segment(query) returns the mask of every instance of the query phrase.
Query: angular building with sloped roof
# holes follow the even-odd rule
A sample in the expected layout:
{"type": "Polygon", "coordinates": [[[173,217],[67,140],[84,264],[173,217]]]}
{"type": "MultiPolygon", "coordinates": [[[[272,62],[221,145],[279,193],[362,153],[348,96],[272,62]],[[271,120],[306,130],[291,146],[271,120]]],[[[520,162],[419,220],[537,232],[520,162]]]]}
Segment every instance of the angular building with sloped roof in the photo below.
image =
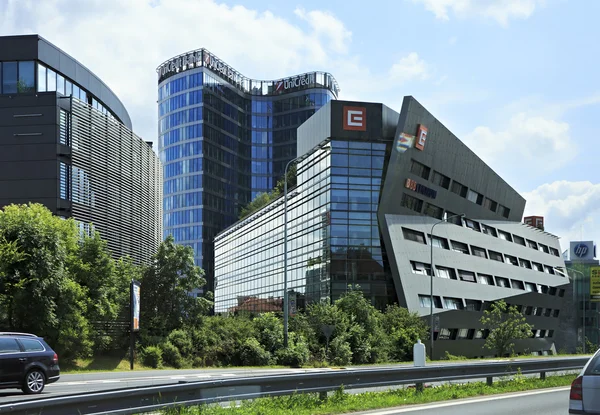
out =
{"type": "Polygon", "coordinates": [[[378,309],[396,302],[434,323],[434,357],[443,356],[444,352],[469,356],[493,355],[493,351],[481,349],[488,333],[479,322],[483,312],[495,301],[502,299],[521,310],[534,327],[533,338],[516,341],[516,351],[543,354],[555,352],[559,318],[568,278],[555,270],[565,266],[557,237],[521,222],[526,201],[473,152],[411,96],[405,97],[400,114],[380,103],[330,101],[298,129],[298,149],[297,186],[288,192],[286,222],[283,196],[220,233],[215,239],[215,312],[232,312],[249,298],[282,299],[286,285],[290,314],[315,301],[334,301],[350,289],[360,289],[378,309]],[[287,269],[285,265],[284,234],[287,227],[287,269]]]}

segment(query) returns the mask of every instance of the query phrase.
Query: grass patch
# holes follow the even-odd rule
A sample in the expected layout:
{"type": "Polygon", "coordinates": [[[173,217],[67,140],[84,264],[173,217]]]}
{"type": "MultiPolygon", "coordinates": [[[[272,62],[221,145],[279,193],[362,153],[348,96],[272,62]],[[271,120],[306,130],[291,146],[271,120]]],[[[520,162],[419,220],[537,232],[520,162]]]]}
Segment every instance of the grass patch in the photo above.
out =
{"type": "MultiPolygon", "coordinates": [[[[129,371],[130,371],[130,363],[128,357],[110,356],[97,356],[90,358],[82,359],[78,359],[73,362],[60,363],[61,373],[66,374],[93,372],[129,371]]],[[[134,365],[134,370],[152,370],[154,369],[142,365],[136,361],[134,365]]]]}
{"type": "Polygon", "coordinates": [[[418,392],[413,388],[405,388],[380,392],[370,392],[358,394],[349,394],[344,392],[343,388],[336,391],[325,400],[320,400],[317,394],[298,394],[289,396],[269,398],[262,398],[250,401],[243,401],[240,405],[227,408],[217,405],[175,408],[164,411],[164,415],[317,415],[338,414],[415,404],[419,404],[488,395],[564,386],[568,386],[575,379],[576,375],[549,376],[544,380],[517,375],[512,379],[506,379],[495,382],[491,387],[484,382],[475,382],[456,385],[445,384],[440,386],[425,388],[423,392],[418,392]]]}
{"type": "MultiPolygon", "coordinates": [[[[73,362],[66,362],[60,363],[61,370],[61,374],[73,374],[97,372],[111,372],[130,371],[130,364],[128,356],[118,356],[105,355],[82,359],[78,359],[73,362]]],[[[243,369],[247,370],[264,369],[285,369],[285,366],[264,366],[220,367],[216,366],[206,367],[193,367],[190,365],[186,365],[181,368],[175,368],[163,365],[160,369],[145,366],[137,360],[134,362],[134,371],[150,371],[189,369],[214,370],[231,369],[243,369]]]]}

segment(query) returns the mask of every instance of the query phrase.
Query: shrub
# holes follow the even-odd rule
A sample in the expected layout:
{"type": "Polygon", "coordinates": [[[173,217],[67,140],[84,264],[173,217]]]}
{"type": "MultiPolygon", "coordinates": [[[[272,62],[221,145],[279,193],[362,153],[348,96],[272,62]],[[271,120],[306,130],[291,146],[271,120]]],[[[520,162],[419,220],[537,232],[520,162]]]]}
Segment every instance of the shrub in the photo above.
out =
{"type": "Polygon", "coordinates": [[[340,366],[347,365],[351,363],[353,353],[349,344],[342,335],[334,339],[330,342],[329,349],[329,354],[328,359],[332,364],[340,366]]]}
{"type": "Polygon", "coordinates": [[[271,362],[271,353],[265,350],[258,341],[254,338],[249,338],[244,342],[240,348],[240,359],[243,365],[250,366],[260,366],[269,365],[271,362]]]}
{"type": "Polygon", "coordinates": [[[183,359],[177,347],[168,341],[161,344],[160,348],[162,351],[162,355],[164,363],[175,368],[181,368],[184,364],[183,359]]]}
{"type": "Polygon", "coordinates": [[[183,330],[174,330],[167,336],[167,341],[173,344],[179,351],[181,355],[184,359],[188,359],[192,356],[194,349],[192,341],[192,338],[189,333],[183,330]]]}
{"type": "Polygon", "coordinates": [[[159,347],[155,346],[148,346],[143,349],[141,355],[142,362],[144,366],[146,366],[154,368],[158,368],[162,366],[162,351],[159,347]]]}
{"type": "Polygon", "coordinates": [[[270,312],[261,314],[252,321],[256,331],[257,339],[267,352],[272,353],[279,349],[283,346],[283,324],[280,318],[278,318],[274,313],[270,312]]]}
{"type": "Polygon", "coordinates": [[[294,336],[294,333],[290,333],[289,346],[286,348],[281,349],[276,352],[277,359],[280,364],[292,367],[301,367],[305,365],[310,358],[310,353],[308,345],[304,339],[300,336],[294,336]]]}

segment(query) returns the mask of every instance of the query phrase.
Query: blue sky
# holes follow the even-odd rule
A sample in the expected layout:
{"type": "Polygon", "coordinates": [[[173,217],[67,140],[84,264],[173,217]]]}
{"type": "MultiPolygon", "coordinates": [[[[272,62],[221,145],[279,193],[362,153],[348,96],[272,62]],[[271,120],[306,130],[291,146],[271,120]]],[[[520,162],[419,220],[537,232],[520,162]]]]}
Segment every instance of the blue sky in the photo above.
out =
{"type": "Polygon", "coordinates": [[[600,182],[595,167],[600,154],[596,141],[599,136],[600,84],[598,80],[600,27],[595,23],[600,11],[600,2],[556,0],[407,0],[356,2],[338,1],[300,1],[295,3],[278,1],[148,0],[43,0],[0,0],[0,35],[38,33],[69,53],[101,77],[122,99],[133,118],[135,133],[156,141],[156,67],[171,56],[204,46],[249,78],[272,79],[315,69],[331,72],[339,81],[342,91],[340,98],[382,102],[399,111],[403,95],[412,95],[529,200],[526,213],[546,215],[547,230],[560,236],[564,248],[570,239],[600,239],[600,182]]]}

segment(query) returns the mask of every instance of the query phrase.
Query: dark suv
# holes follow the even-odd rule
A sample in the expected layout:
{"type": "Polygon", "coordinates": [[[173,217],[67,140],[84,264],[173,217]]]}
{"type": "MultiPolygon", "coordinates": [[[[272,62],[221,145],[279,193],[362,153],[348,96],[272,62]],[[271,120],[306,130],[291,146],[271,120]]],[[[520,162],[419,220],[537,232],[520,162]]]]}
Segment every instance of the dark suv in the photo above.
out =
{"type": "Polygon", "coordinates": [[[60,371],[58,363],[58,356],[42,338],[32,334],[22,333],[0,332],[0,388],[21,388],[25,394],[37,394],[42,392],[46,384],[55,382],[59,379],[60,371]]]}

